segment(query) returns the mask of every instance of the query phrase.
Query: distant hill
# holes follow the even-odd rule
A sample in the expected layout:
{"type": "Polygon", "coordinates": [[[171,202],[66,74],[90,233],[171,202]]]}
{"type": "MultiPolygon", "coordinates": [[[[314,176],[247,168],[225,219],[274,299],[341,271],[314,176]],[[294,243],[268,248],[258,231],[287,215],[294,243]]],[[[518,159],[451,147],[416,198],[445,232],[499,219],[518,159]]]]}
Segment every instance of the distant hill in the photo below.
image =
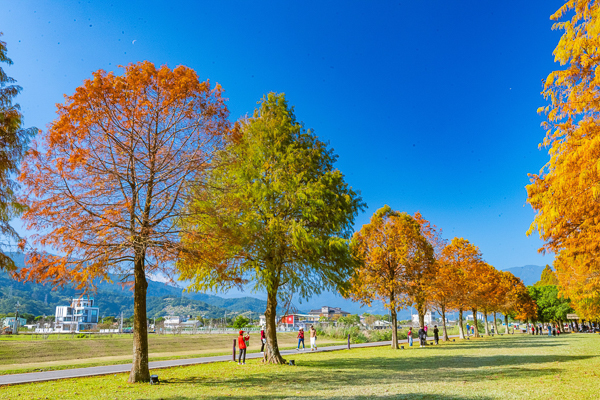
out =
{"type": "MultiPolygon", "coordinates": [[[[266,308],[266,301],[250,297],[228,299],[213,295],[198,293],[184,293],[181,288],[168,285],[164,283],[148,280],[147,311],[149,317],[157,317],[171,314],[188,315],[202,315],[213,318],[222,317],[225,313],[233,311],[242,312],[250,311],[254,313],[263,313],[266,308]]],[[[81,292],[69,287],[58,288],[54,290],[50,285],[16,282],[5,272],[0,272],[0,313],[4,314],[15,311],[15,304],[19,301],[21,312],[37,315],[53,315],[57,305],[68,305],[71,298],[80,296],[81,292]]],[[[128,288],[124,288],[120,285],[118,276],[111,275],[112,283],[103,282],[97,285],[97,291],[89,296],[96,298],[101,316],[117,315],[122,312],[126,317],[133,314],[133,292],[128,288]]],[[[24,255],[20,253],[10,253],[18,269],[24,267],[24,255]]]]}
{"type": "Polygon", "coordinates": [[[521,267],[515,267],[504,270],[510,272],[517,277],[521,278],[524,284],[528,286],[532,285],[539,281],[543,270],[544,270],[545,266],[530,265],[526,265],[521,267]]]}

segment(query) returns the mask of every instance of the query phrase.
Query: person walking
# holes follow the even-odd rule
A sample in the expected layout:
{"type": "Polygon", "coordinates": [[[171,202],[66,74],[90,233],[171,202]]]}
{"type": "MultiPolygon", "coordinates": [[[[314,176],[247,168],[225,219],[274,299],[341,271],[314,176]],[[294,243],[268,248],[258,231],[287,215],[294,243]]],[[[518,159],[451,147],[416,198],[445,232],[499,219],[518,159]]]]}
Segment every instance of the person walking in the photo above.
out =
{"type": "Polygon", "coordinates": [[[551,337],[552,335],[552,329],[550,324],[549,323],[547,327],[548,331],[548,337],[551,337]]]}
{"type": "Polygon", "coordinates": [[[437,325],[434,325],[434,340],[436,345],[440,344],[439,343],[439,328],[438,330],[437,325]]]}
{"type": "Polygon", "coordinates": [[[422,347],[426,345],[426,334],[424,328],[420,328],[418,332],[418,336],[420,341],[420,347],[422,347]]]}
{"type": "Polygon", "coordinates": [[[248,333],[245,337],[244,335],[244,331],[240,329],[238,339],[239,356],[238,359],[238,365],[245,365],[245,360],[246,356],[247,346],[249,343],[249,335],[248,333]]]}
{"type": "Polygon", "coordinates": [[[304,337],[304,331],[302,327],[300,327],[299,330],[299,332],[297,336],[298,340],[298,345],[297,350],[300,350],[300,344],[302,344],[302,349],[305,350],[304,337]]]}
{"type": "Polygon", "coordinates": [[[311,351],[316,351],[317,349],[316,343],[317,335],[317,334],[316,330],[313,325],[311,325],[310,330],[310,339],[311,351]]]}
{"type": "Polygon", "coordinates": [[[264,329],[266,327],[262,326],[261,327],[261,353],[265,352],[264,351],[264,349],[266,342],[266,337],[264,329]]]}
{"type": "Polygon", "coordinates": [[[470,326],[468,322],[466,323],[467,335],[468,337],[470,333],[470,326]]]}
{"type": "Polygon", "coordinates": [[[407,333],[407,337],[409,346],[412,347],[413,345],[413,338],[412,327],[409,327],[409,329],[407,333]]]}

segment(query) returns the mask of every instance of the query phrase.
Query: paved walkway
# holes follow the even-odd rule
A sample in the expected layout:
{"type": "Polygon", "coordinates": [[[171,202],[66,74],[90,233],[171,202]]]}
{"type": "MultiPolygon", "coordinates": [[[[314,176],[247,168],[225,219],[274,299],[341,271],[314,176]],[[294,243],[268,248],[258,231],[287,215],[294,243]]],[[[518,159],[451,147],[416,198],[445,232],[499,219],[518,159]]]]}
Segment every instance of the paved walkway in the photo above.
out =
{"type": "MultiPolygon", "coordinates": [[[[73,378],[112,374],[130,372],[132,364],[120,364],[114,365],[60,370],[40,372],[3,375],[0,375],[0,385],[20,384],[55,380],[73,378]]],[[[171,360],[157,361],[149,363],[149,369],[155,369],[217,362],[232,361],[232,354],[229,355],[171,360]]],[[[351,348],[359,348],[389,346],[391,345],[391,341],[352,344],[351,348]]],[[[347,349],[347,345],[337,345],[319,348],[317,352],[337,351],[347,349]]],[[[308,347],[306,351],[288,350],[282,350],[281,353],[284,357],[299,354],[312,353],[308,347]]],[[[260,353],[249,353],[246,358],[251,359],[261,358],[264,356],[260,353]]],[[[406,340],[398,340],[401,345],[408,342],[406,340]]],[[[449,337],[452,338],[458,337],[458,335],[449,337]]],[[[417,338],[414,343],[419,343],[417,338]]],[[[433,339],[428,338],[429,341],[433,339]]]]}

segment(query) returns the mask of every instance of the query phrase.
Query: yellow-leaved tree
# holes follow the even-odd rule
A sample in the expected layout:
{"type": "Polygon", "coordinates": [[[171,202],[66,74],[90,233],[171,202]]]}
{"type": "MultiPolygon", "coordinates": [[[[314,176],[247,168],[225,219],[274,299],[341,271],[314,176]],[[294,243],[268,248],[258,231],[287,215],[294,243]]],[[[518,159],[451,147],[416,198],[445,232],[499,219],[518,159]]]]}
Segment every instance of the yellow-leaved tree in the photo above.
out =
{"type": "Polygon", "coordinates": [[[555,59],[563,68],[549,74],[542,93],[550,104],[537,110],[546,113],[547,119],[544,124],[546,136],[541,145],[549,148],[550,159],[538,174],[530,175],[531,183],[527,187],[529,202],[536,213],[535,219],[528,232],[538,231],[542,239],[546,242],[541,251],[549,250],[557,254],[556,268],[562,294],[572,300],[574,309],[587,318],[598,317],[600,310],[600,223],[600,97],[598,93],[600,78],[596,70],[600,62],[600,2],[591,0],[569,0],[550,18],[556,21],[553,29],[562,29],[564,33],[554,51],[555,59]]]}

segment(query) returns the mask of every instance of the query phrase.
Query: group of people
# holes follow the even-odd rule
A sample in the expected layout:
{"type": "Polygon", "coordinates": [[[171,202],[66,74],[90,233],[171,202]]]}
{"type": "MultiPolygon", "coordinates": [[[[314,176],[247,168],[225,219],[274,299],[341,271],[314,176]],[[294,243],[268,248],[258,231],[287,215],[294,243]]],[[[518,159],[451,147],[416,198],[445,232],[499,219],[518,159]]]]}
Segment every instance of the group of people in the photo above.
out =
{"type": "MultiPolygon", "coordinates": [[[[245,361],[247,349],[249,345],[250,336],[248,331],[240,330],[239,335],[237,340],[238,350],[239,348],[238,363],[240,365],[245,365],[245,361]]],[[[312,324],[309,331],[310,333],[310,341],[311,351],[316,351],[317,349],[316,343],[317,337],[317,331],[312,324]]],[[[297,335],[298,343],[297,350],[300,351],[300,345],[302,345],[302,350],[305,350],[304,339],[304,330],[301,326],[297,335]]],[[[260,332],[261,338],[261,353],[263,353],[266,342],[266,338],[265,329],[263,325],[260,332]]]]}
{"type": "MultiPolygon", "coordinates": [[[[316,351],[317,349],[316,342],[317,338],[317,334],[316,330],[312,324],[309,330],[310,334],[310,341],[311,351],[316,351]]],[[[299,327],[299,331],[297,336],[298,342],[297,350],[299,351],[300,350],[300,346],[302,343],[302,350],[305,350],[304,337],[304,331],[303,327],[299,327]]]]}
{"type": "MultiPolygon", "coordinates": [[[[559,336],[561,332],[559,327],[558,325],[548,324],[546,327],[548,334],[549,338],[551,336],[559,336]]],[[[544,326],[541,324],[537,324],[539,325],[532,325],[530,328],[532,336],[533,335],[542,335],[544,330],[544,326]]]]}
{"type": "MultiPolygon", "coordinates": [[[[424,327],[420,328],[418,332],[418,336],[420,343],[420,347],[426,346],[428,327],[426,324],[424,327]]],[[[409,346],[413,346],[413,336],[412,327],[410,327],[407,333],[407,337],[409,346]]],[[[436,324],[433,331],[434,337],[434,341],[436,345],[439,344],[439,330],[436,324]]]]}

